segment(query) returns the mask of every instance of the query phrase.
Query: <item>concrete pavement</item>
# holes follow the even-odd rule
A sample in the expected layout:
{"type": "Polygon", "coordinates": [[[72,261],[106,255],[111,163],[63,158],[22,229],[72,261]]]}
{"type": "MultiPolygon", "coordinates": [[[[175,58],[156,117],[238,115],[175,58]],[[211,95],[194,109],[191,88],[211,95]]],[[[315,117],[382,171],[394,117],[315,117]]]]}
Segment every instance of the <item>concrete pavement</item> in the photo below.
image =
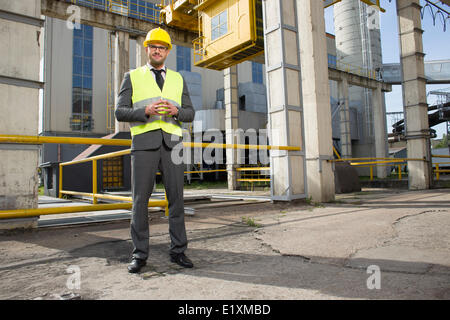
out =
{"type": "MultiPolygon", "coordinates": [[[[450,299],[450,189],[419,191],[364,189],[360,192],[337,196],[337,201],[325,204],[301,202],[292,203],[248,202],[238,205],[188,204],[195,209],[195,216],[186,216],[189,244],[187,254],[195,264],[194,269],[183,269],[169,261],[167,221],[161,212],[150,212],[150,256],[147,266],[137,275],[128,274],[126,269],[132,246],[129,234],[129,219],[67,227],[45,227],[33,231],[8,233],[0,236],[0,299],[58,299],[66,294],[86,299],[295,299],[450,299]]],[[[206,191],[192,191],[198,194],[206,191]]]]}

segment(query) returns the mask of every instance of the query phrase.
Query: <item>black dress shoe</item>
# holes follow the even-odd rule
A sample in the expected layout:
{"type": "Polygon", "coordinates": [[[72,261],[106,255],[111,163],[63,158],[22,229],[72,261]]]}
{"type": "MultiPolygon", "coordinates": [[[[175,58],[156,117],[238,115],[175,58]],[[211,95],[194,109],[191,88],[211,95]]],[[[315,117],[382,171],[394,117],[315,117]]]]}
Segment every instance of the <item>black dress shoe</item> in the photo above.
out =
{"type": "Polygon", "coordinates": [[[191,260],[183,253],[178,253],[180,254],[171,254],[171,262],[177,263],[179,265],[185,268],[192,268],[193,266],[193,264],[191,260]]]}
{"type": "Polygon", "coordinates": [[[127,268],[129,273],[138,273],[141,269],[143,267],[146,265],[146,261],[145,260],[137,259],[134,258],[128,266],[127,268]]]}

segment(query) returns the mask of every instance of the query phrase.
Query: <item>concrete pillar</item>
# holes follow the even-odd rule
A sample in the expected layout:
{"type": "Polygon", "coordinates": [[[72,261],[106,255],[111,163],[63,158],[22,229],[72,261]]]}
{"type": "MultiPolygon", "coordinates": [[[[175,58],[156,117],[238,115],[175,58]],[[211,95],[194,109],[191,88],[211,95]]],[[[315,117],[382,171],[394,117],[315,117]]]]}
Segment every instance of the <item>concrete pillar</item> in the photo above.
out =
{"type": "Polygon", "coordinates": [[[136,38],[136,68],[143,66],[146,64],[147,64],[148,58],[146,53],[145,48],[143,45],[145,38],[146,37],[140,36],[136,38]]]}
{"type": "Polygon", "coordinates": [[[341,150],[341,158],[351,158],[352,156],[351,134],[350,121],[349,95],[348,79],[345,76],[341,81],[338,82],[338,90],[340,109],[340,128],[341,150]]]}
{"type": "MultiPolygon", "coordinates": [[[[296,0],[265,0],[263,4],[263,14],[265,41],[265,57],[268,106],[268,121],[270,145],[301,147],[302,151],[280,151],[274,150],[270,151],[271,174],[271,196],[273,200],[289,201],[306,197],[307,187],[305,174],[306,166],[304,152],[304,136],[303,111],[301,98],[300,50],[298,33],[297,12],[303,6],[298,6],[296,0]]],[[[330,108],[328,100],[327,107],[330,108]]]]}
{"type": "MultiPolygon", "coordinates": [[[[226,144],[235,144],[239,143],[238,139],[239,135],[236,134],[239,127],[238,115],[239,111],[238,102],[238,71],[237,66],[233,66],[224,70],[224,93],[225,115],[225,130],[226,144]]],[[[228,190],[236,190],[238,187],[238,174],[235,169],[238,167],[238,150],[227,148],[226,151],[226,158],[228,182],[228,190]]]]}
{"type": "Polygon", "coordinates": [[[323,202],[334,200],[335,192],[334,176],[332,163],[326,160],[333,160],[332,139],[332,132],[329,83],[328,76],[327,49],[325,34],[324,10],[322,1],[312,0],[297,0],[298,12],[298,17],[302,83],[302,88],[305,132],[305,146],[307,169],[308,194],[314,201],[323,202]]]}
{"type": "MultiPolygon", "coordinates": [[[[40,32],[44,22],[40,19],[41,9],[41,4],[39,0],[28,1],[25,7],[22,1],[0,1],[0,9],[3,13],[0,19],[0,56],[0,104],[2,111],[0,122],[1,134],[38,136],[39,98],[39,89],[44,87],[40,80],[40,47],[44,42],[40,32]]],[[[29,209],[38,208],[38,174],[39,146],[35,145],[15,144],[0,144],[0,210],[29,209]]],[[[27,228],[37,226],[37,218],[29,219],[14,219],[0,220],[0,229],[27,228]]]]}
{"type": "Polygon", "coordinates": [[[426,80],[424,72],[424,58],[422,36],[420,9],[420,0],[396,0],[397,9],[401,55],[403,100],[405,119],[405,136],[407,140],[407,157],[412,158],[425,159],[422,161],[408,161],[408,169],[409,189],[415,190],[428,189],[430,186],[431,173],[430,152],[430,141],[428,117],[428,107],[426,95],[426,80]]]}
{"type": "MultiPolygon", "coordinates": [[[[378,83],[378,87],[372,91],[372,101],[374,121],[375,150],[375,154],[376,158],[383,158],[388,157],[387,150],[388,152],[387,131],[386,116],[385,109],[383,103],[383,96],[380,83],[378,83]]],[[[376,173],[377,177],[382,179],[387,177],[387,166],[376,166],[376,173]]]]}
{"type": "MultiPolygon", "coordinates": [[[[116,103],[123,77],[125,72],[129,71],[129,34],[125,32],[121,31],[116,31],[115,38],[115,53],[114,76],[114,95],[116,103]]],[[[115,120],[115,132],[125,132],[129,131],[129,127],[128,123],[115,120]]],[[[117,103],[114,104],[117,105],[117,103]]]]}

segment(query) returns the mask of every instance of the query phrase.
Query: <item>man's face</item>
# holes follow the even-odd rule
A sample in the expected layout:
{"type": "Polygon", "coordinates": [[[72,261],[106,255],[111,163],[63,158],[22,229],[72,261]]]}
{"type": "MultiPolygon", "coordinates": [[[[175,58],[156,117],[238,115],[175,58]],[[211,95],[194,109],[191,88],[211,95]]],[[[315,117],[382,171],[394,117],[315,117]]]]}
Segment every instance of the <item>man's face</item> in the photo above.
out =
{"type": "Polygon", "coordinates": [[[150,64],[155,67],[159,67],[163,65],[170,51],[168,48],[167,44],[160,42],[154,42],[150,44],[145,48],[150,64]]]}

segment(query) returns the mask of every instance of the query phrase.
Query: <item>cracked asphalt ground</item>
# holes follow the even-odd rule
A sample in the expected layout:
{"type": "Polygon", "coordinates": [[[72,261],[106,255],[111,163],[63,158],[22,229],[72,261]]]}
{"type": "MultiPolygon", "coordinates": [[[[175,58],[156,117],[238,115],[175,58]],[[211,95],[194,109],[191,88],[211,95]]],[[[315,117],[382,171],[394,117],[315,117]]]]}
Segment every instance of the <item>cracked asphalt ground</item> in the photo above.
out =
{"type": "Polygon", "coordinates": [[[160,212],[151,212],[149,216],[150,230],[150,257],[141,274],[129,274],[126,269],[132,248],[128,220],[79,226],[43,228],[24,232],[11,232],[0,235],[0,299],[59,299],[70,294],[81,299],[265,299],[269,300],[336,299],[450,299],[450,193],[448,189],[422,191],[373,190],[339,196],[335,202],[322,204],[301,202],[289,203],[252,203],[219,207],[197,206],[195,216],[186,216],[189,244],[187,254],[195,264],[194,269],[184,269],[169,261],[167,221],[160,212]],[[73,286],[73,270],[78,270],[81,282],[79,288],[73,286]]]}

